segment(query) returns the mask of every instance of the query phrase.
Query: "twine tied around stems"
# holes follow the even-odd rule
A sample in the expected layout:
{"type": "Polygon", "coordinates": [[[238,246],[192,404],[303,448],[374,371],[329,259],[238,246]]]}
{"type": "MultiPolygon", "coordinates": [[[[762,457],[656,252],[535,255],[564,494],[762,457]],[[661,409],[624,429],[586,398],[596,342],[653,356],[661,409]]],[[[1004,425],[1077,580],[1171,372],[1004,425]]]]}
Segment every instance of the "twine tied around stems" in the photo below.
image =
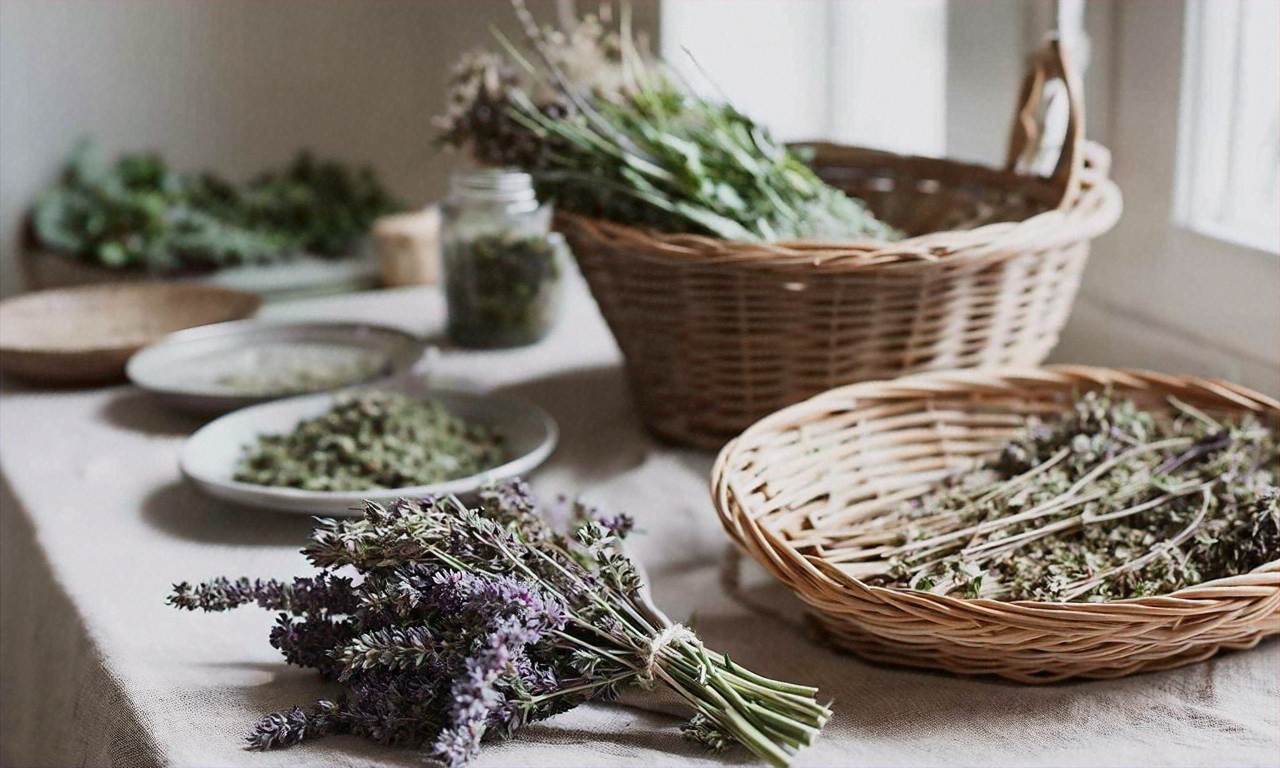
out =
{"type": "Polygon", "coordinates": [[[644,685],[651,685],[654,681],[659,658],[661,651],[674,642],[681,641],[699,642],[695,634],[683,624],[674,623],[667,626],[649,640],[648,647],[643,658],[643,666],[637,679],[644,685]]]}

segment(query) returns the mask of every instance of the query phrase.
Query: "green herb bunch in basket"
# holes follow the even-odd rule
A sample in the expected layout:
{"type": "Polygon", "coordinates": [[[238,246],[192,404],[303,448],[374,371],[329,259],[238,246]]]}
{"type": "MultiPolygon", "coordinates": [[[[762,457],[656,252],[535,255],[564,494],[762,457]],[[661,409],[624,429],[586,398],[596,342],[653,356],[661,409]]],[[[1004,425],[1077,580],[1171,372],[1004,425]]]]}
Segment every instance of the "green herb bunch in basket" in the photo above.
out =
{"type": "Polygon", "coordinates": [[[527,33],[522,47],[499,35],[506,57],[478,52],[463,59],[455,73],[448,112],[439,120],[443,144],[468,148],[482,162],[515,166],[534,174],[541,196],[551,197],[562,210],[665,231],[709,234],[732,240],[761,241],[805,239],[896,239],[902,235],[873,216],[861,202],[826,184],[791,150],[771,137],[767,130],[727,102],[707,99],[646,53],[633,33],[625,6],[617,31],[609,30],[603,17],[586,16],[568,33],[539,26],[521,2],[513,3],[527,33]]]}

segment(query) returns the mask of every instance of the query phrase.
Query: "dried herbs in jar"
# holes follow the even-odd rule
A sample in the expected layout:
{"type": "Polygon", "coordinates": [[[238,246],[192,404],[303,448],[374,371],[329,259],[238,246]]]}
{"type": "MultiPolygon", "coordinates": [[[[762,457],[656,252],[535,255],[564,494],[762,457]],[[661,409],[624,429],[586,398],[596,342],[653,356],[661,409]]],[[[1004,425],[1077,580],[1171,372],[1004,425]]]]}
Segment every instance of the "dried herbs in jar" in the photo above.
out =
{"type": "Polygon", "coordinates": [[[558,311],[562,271],[559,261],[562,241],[550,233],[550,207],[539,203],[529,174],[488,168],[454,176],[449,197],[443,207],[442,236],[449,337],[458,345],[485,348],[521,346],[542,339],[554,323],[558,311]]]}
{"type": "Polygon", "coordinates": [[[557,315],[561,270],[557,261],[558,249],[551,236],[514,237],[501,234],[491,234],[447,244],[444,250],[449,335],[458,344],[474,347],[498,347],[517,346],[536,342],[548,332],[557,315]]]}

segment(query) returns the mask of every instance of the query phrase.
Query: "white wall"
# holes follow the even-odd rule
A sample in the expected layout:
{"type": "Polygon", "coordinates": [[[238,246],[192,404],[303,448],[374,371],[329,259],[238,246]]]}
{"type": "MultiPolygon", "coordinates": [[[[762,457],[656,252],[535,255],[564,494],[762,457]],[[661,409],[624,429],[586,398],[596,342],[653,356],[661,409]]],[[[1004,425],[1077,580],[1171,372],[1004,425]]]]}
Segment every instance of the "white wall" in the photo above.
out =
{"type": "Polygon", "coordinates": [[[958,0],[950,4],[947,35],[948,54],[947,83],[947,157],[993,164],[1003,163],[1008,136],[1028,49],[1024,40],[1025,10],[1023,0],[958,0]]]}
{"type": "MultiPolygon", "coordinates": [[[[15,263],[18,223],[32,196],[53,179],[67,151],[81,134],[94,136],[110,151],[158,148],[178,167],[209,168],[238,178],[286,161],[300,147],[376,168],[390,188],[410,203],[422,203],[442,193],[450,162],[432,148],[430,118],[441,108],[448,68],[461,51],[490,42],[489,25],[516,29],[506,0],[218,0],[214,2],[176,2],[168,0],[3,0],[0,4],[0,294],[19,289],[15,263]]],[[[635,2],[638,25],[652,28],[657,10],[649,2],[635,2]]],[[[544,18],[554,18],[554,0],[534,0],[530,5],[544,18]]]]}

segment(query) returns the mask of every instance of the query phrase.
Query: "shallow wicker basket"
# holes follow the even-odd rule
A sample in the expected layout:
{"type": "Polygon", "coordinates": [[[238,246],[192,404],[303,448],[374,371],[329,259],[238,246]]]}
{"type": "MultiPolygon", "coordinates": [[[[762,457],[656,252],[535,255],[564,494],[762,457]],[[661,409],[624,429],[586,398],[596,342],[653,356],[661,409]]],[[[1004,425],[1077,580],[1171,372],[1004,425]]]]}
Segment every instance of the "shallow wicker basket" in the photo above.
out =
{"type": "Polygon", "coordinates": [[[930,233],[894,243],[744,243],[693,235],[670,235],[565,213],[557,219],[624,354],[629,377],[643,420],[658,435],[677,442],[715,448],[765,414],[837,385],[925,370],[1040,362],[1054,346],[1072,305],[1092,239],[1112,227],[1122,210],[1119,191],[1107,177],[1106,151],[1084,143],[1078,86],[1053,43],[1034,59],[1015,120],[1008,170],[831,145],[815,145],[815,168],[830,182],[865,200],[878,216],[910,234],[930,233]],[[1071,107],[1062,155],[1048,178],[1015,173],[1038,146],[1036,120],[1046,82],[1058,77],[1071,107]]]}
{"type": "Polygon", "coordinates": [[[1150,408],[1166,407],[1169,394],[1212,413],[1251,411],[1280,427],[1280,401],[1225,382],[1144,372],[1081,367],[1027,368],[927,373],[888,382],[866,382],[836,389],[782,410],[753,425],[722,450],[712,475],[713,499],[725,527],[735,541],[807,603],[832,643],[868,658],[905,665],[940,668],[963,674],[993,674],[1031,684],[1073,677],[1113,677],[1139,671],[1168,668],[1207,658],[1222,648],[1245,648],[1280,630],[1280,560],[1245,574],[1205,583],[1165,596],[1098,603],[1006,602],[935,595],[921,591],[870,586],[846,573],[841,567],[841,548],[876,527],[878,518],[907,500],[922,495],[948,475],[992,455],[1029,415],[1064,411],[1078,392],[1108,387],[1150,408]]]}

